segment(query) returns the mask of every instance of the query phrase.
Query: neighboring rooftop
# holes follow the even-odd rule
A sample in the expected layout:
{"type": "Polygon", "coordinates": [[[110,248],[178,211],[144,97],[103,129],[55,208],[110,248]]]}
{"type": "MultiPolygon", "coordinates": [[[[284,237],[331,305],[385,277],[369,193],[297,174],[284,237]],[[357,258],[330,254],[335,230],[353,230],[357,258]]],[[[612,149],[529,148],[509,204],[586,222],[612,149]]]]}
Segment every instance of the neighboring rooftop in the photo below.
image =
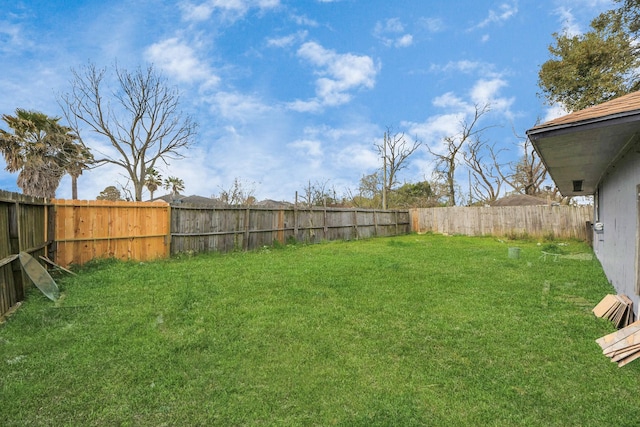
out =
{"type": "Polygon", "coordinates": [[[513,194],[501,198],[489,204],[493,207],[516,206],[535,206],[546,205],[551,204],[546,199],[542,199],[534,196],[522,194],[513,194]]]}

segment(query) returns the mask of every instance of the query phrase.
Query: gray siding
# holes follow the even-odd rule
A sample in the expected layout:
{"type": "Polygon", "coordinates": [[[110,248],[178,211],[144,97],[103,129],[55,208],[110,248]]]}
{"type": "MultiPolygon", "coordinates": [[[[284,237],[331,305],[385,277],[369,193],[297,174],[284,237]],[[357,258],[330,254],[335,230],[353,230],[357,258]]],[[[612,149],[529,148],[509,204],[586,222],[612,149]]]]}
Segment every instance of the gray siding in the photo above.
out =
{"type": "Polygon", "coordinates": [[[600,186],[594,221],[603,223],[604,227],[603,232],[594,232],[594,252],[601,263],[605,273],[617,292],[628,296],[633,300],[635,313],[638,314],[639,298],[635,290],[636,274],[637,204],[636,185],[640,184],[640,156],[632,150],[627,155],[623,157],[609,175],[605,177],[600,186]]]}

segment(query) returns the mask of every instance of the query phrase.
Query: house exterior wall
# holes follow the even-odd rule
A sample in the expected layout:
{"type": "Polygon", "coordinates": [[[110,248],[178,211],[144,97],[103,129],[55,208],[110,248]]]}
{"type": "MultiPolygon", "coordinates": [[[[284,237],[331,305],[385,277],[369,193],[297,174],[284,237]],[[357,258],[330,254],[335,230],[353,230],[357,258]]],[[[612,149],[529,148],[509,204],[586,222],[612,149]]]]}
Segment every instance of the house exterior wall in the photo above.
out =
{"type": "Polygon", "coordinates": [[[594,251],[602,266],[607,277],[618,293],[626,295],[632,299],[636,315],[638,314],[639,298],[636,292],[636,265],[638,210],[637,192],[636,188],[640,181],[640,154],[632,150],[620,160],[612,171],[600,184],[595,205],[594,223],[602,223],[604,228],[601,232],[594,230],[594,251]]]}

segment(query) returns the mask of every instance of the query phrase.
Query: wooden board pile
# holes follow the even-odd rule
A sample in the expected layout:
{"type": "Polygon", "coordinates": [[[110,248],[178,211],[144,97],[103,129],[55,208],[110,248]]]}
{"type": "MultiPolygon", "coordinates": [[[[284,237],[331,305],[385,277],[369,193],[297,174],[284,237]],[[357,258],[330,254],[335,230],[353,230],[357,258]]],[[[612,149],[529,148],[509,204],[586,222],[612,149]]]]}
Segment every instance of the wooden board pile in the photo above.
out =
{"type": "Polygon", "coordinates": [[[596,340],[602,349],[604,354],[621,367],[640,357],[640,320],[633,322],[633,312],[631,299],[624,295],[607,295],[592,311],[597,317],[606,318],[613,322],[619,330],[613,333],[604,336],[596,340]]]}
{"type": "Polygon", "coordinates": [[[597,317],[604,318],[611,320],[617,328],[623,328],[629,325],[633,320],[633,316],[632,301],[625,295],[617,295],[609,294],[604,297],[601,302],[594,307],[593,312],[597,317]]]}
{"type": "Polygon", "coordinates": [[[636,321],[628,326],[613,333],[600,338],[596,341],[602,349],[604,354],[621,367],[634,360],[640,357],[640,321],[636,321]]]}

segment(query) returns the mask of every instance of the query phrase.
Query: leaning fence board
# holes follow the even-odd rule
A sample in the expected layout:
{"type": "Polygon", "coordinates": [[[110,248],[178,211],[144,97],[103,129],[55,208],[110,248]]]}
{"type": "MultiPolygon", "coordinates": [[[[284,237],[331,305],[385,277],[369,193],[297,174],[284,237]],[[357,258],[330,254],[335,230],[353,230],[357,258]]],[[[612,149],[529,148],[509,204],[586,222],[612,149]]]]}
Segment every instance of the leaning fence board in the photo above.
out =
{"type": "Polygon", "coordinates": [[[596,317],[605,318],[612,321],[617,328],[623,328],[629,326],[633,321],[633,302],[627,295],[618,295],[608,294],[594,307],[592,311],[596,317]]]}
{"type": "Polygon", "coordinates": [[[636,321],[628,326],[610,334],[604,336],[596,340],[602,349],[603,354],[611,359],[611,361],[616,363],[621,367],[640,357],[640,322],[636,321]]]}
{"type": "Polygon", "coordinates": [[[617,302],[616,296],[612,294],[608,294],[594,307],[592,311],[596,317],[604,317],[605,313],[610,310],[612,306],[616,304],[617,302]]]}
{"type": "Polygon", "coordinates": [[[610,334],[604,336],[596,340],[596,341],[601,347],[603,349],[625,338],[629,335],[638,331],[640,331],[640,320],[639,320],[622,329],[621,329],[610,334]]]}

